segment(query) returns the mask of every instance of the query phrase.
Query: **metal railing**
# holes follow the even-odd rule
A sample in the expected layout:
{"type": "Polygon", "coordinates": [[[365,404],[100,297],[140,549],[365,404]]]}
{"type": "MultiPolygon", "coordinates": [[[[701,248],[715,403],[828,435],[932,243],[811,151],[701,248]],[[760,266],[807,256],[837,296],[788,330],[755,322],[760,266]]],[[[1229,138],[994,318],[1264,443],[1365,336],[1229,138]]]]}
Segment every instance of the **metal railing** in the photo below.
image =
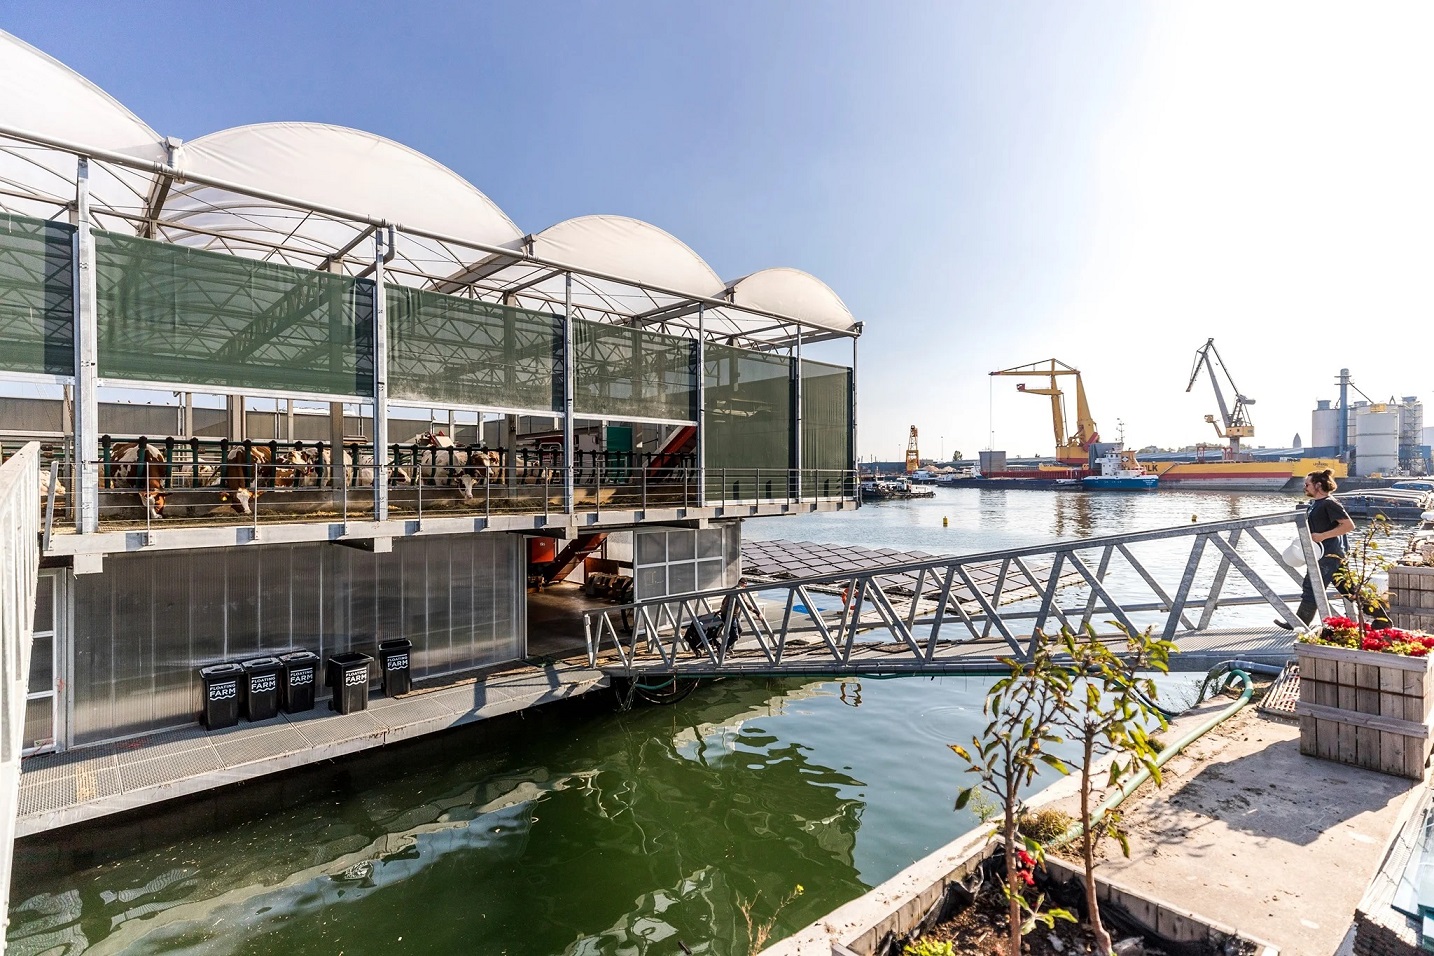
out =
{"type": "MultiPolygon", "coordinates": [[[[1027,661],[1044,634],[1091,628],[1111,637],[1148,628],[1168,640],[1211,630],[1217,616],[1238,609],[1265,608],[1295,627],[1300,626],[1287,604],[1299,591],[1279,590],[1286,578],[1298,585],[1319,556],[1308,535],[1306,512],[1299,511],[930,560],[728,589],[659,597],[583,614],[590,665],[611,652],[617,660],[612,669],[625,674],[685,672],[738,673],[934,672],[1006,656],[1027,661]],[[1287,532],[1302,541],[1305,567],[1289,568],[1267,534],[1273,529],[1287,532]]],[[[1328,614],[1327,596],[1316,587],[1319,614],[1328,614]]]]}
{"type": "Polygon", "coordinates": [[[31,442],[0,465],[0,941],[6,926],[20,774],[20,758],[24,742],[28,678],[39,564],[40,502],[39,445],[31,442]]]}
{"type": "MultiPolygon", "coordinates": [[[[338,465],[330,443],[102,437],[99,448],[99,524],[101,528],[154,528],[335,520],[373,520],[374,486],[379,474],[371,444],[345,442],[338,465]]],[[[402,519],[462,515],[565,514],[565,480],[568,470],[559,454],[547,449],[489,449],[476,445],[438,447],[419,443],[388,444],[386,462],[389,518],[402,519]]],[[[586,451],[574,457],[572,512],[585,513],[695,507],[702,499],[702,482],[693,456],[586,451]]],[[[856,497],[854,471],[752,469],[723,469],[708,472],[706,504],[712,506],[856,497]]],[[[52,447],[42,483],[46,548],[53,530],[73,527],[75,467],[61,447],[52,447]]]]}

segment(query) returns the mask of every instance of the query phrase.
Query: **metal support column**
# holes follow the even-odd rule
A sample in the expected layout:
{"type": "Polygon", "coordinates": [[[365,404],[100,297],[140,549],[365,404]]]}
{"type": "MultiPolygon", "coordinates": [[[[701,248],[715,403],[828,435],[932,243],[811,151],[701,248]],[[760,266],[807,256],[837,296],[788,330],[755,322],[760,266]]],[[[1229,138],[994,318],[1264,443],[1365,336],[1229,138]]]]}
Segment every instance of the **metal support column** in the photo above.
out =
{"type": "Polygon", "coordinates": [[[574,432],[575,388],[574,376],[575,364],[572,307],[572,273],[565,273],[563,336],[564,376],[563,387],[564,405],[563,428],[564,472],[564,507],[567,514],[575,513],[574,465],[575,461],[574,432]]]}
{"type": "Polygon", "coordinates": [[[857,402],[858,386],[857,367],[858,339],[853,335],[852,342],[852,354],[850,400],[850,449],[848,457],[848,466],[853,469],[853,479],[855,483],[851,491],[852,496],[857,496],[857,486],[860,482],[858,449],[857,440],[857,402]]]}
{"type": "Polygon", "coordinates": [[[75,510],[77,532],[92,533],[97,530],[99,505],[99,433],[97,387],[97,286],[95,249],[92,231],[89,185],[89,159],[80,156],[77,162],[74,251],[74,418],[76,457],[75,467],[78,490],[78,506],[75,510]]]}
{"type": "Polygon", "coordinates": [[[388,434],[387,409],[387,322],[384,266],[394,255],[395,229],[389,227],[385,230],[375,230],[375,244],[373,302],[374,395],[373,399],[374,521],[385,521],[388,517],[388,460],[387,456],[388,434]]]}
{"type": "Polygon", "coordinates": [[[794,386],[794,413],[793,417],[794,425],[793,454],[792,459],[795,465],[796,479],[795,499],[800,503],[802,495],[803,443],[804,439],[803,414],[802,336],[800,326],[796,335],[793,366],[794,386]]]}
{"type": "Polygon", "coordinates": [[[696,498],[698,508],[704,508],[707,504],[706,443],[705,342],[705,307],[699,303],[697,315],[698,333],[696,363],[696,389],[697,395],[696,406],[696,456],[698,485],[696,498]]]}

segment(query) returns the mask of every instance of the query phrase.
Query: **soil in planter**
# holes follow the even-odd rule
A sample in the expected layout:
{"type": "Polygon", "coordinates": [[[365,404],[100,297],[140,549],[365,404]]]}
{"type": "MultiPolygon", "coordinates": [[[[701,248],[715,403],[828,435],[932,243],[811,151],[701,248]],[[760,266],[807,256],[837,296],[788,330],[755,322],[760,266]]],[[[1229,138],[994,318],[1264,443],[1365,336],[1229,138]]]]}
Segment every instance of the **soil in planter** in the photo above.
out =
{"type": "MultiPolygon", "coordinates": [[[[1008,954],[1008,904],[999,884],[990,877],[1001,871],[989,861],[984,868],[987,877],[972,899],[969,893],[958,894],[967,902],[955,902],[956,912],[888,948],[887,953],[900,956],[906,946],[926,939],[935,943],[950,942],[955,956],[986,956],[1008,954]]],[[[1097,956],[1094,939],[1086,927],[1082,893],[1076,884],[1058,884],[1040,875],[1035,890],[1027,892],[1032,900],[1038,892],[1046,894],[1043,908],[1056,907],[1066,909],[1077,915],[1079,922],[1057,920],[1053,929],[1038,925],[1023,937],[1022,956],[1097,956]]],[[[1169,940],[1144,932],[1129,914],[1109,903],[1101,911],[1105,925],[1116,945],[1117,956],[1252,956],[1256,946],[1246,941],[1231,938],[1224,946],[1169,940]]]]}

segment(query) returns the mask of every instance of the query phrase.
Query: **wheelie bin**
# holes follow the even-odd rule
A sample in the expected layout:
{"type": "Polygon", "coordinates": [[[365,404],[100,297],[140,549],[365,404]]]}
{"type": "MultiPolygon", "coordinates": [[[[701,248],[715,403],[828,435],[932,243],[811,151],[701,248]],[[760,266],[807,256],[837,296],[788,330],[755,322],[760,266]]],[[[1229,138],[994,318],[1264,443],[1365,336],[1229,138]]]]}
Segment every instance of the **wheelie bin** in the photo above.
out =
{"type": "Polygon", "coordinates": [[[411,670],[410,666],[412,645],[409,639],[393,639],[379,643],[379,655],[384,693],[392,698],[410,693],[411,685],[411,670]]]}
{"type": "Polygon", "coordinates": [[[202,683],[203,703],[200,720],[208,731],[236,725],[239,717],[240,684],[245,675],[243,667],[236,663],[224,662],[200,668],[199,673],[202,683]]]}
{"type": "Polygon", "coordinates": [[[261,721],[273,718],[278,714],[279,690],[279,680],[284,667],[277,657],[265,657],[244,661],[243,666],[245,677],[241,704],[244,717],[250,721],[261,721]]]}
{"type": "Polygon", "coordinates": [[[280,685],[280,706],[284,713],[291,714],[313,710],[318,681],[317,676],[320,661],[319,656],[305,649],[280,655],[284,670],[280,685]]]}
{"type": "Polygon", "coordinates": [[[343,714],[367,710],[369,671],[374,659],[365,654],[354,652],[329,656],[327,660],[326,682],[333,692],[329,707],[343,714]]]}

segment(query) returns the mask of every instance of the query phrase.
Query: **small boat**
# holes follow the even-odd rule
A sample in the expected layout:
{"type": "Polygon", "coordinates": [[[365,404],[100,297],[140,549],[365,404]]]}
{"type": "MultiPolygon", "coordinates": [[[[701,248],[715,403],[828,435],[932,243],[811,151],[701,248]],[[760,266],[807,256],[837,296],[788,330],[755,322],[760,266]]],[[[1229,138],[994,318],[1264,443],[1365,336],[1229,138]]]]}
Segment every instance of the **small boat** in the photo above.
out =
{"type": "Polygon", "coordinates": [[[1137,460],[1135,452],[1117,449],[1097,459],[1098,474],[1080,478],[1082,488],[1088,490],[1154,490],[1158,485],[1160,477],[1146,471],[1137,460]]]}

